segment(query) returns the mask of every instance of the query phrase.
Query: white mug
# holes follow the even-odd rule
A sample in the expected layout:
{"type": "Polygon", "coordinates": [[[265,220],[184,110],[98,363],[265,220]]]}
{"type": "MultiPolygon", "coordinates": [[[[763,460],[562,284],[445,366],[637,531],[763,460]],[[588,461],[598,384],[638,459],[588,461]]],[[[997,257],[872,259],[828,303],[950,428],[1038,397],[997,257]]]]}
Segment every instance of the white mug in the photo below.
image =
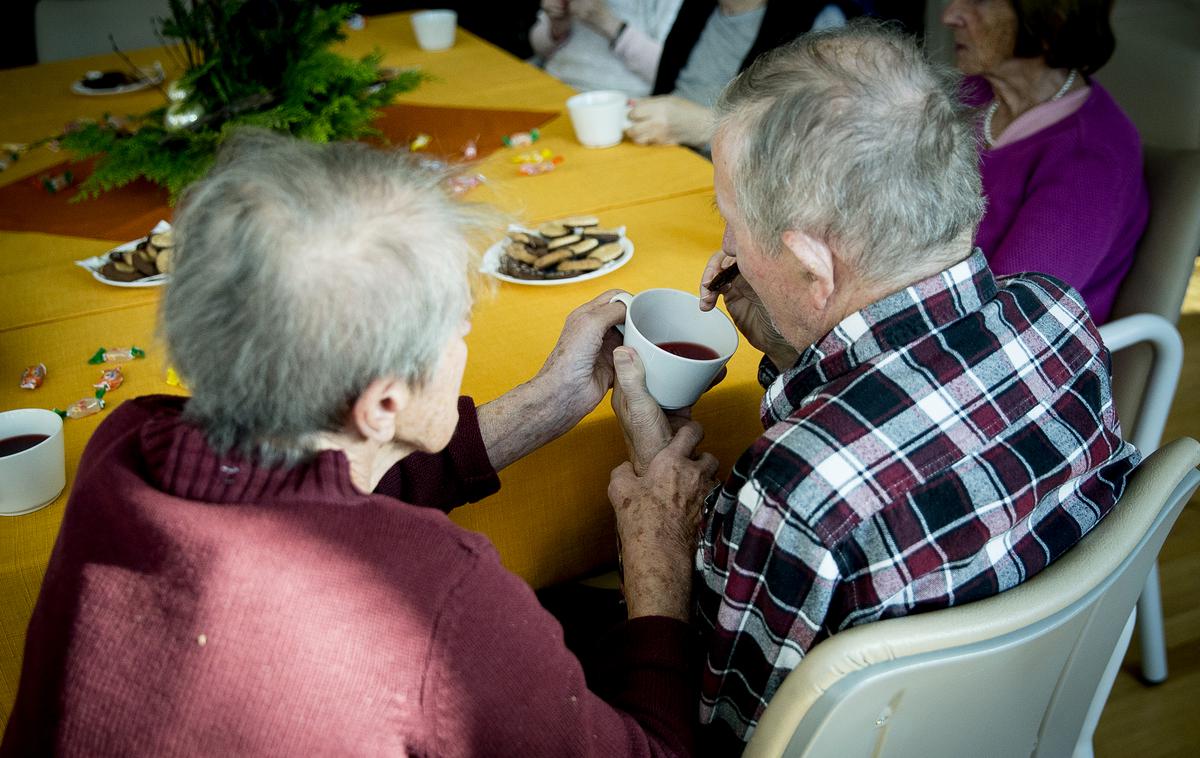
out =
{"type": "Polygon", "coordinates": [[[605,148],[614,146],[622,142],[624,130],[628,127],[628,97],[625,93],[613,90],[583,92],[568,99],[566,104],[578,141],[587,148],[605,148]]]}
{"type": "Polygon", "coordinates": [[[420,48],[427,51],[437,51],[449,49],[455,42],[457,15],[455,11],[441,9],[415,12],[410,19],[420,48]]]}
{"type": "Polygon", "coordinates": [[[0,413],[0,441],[22,436],[37,435],[45,438],[18,452],[0,457],[0,515],[13,516],[33,512],[55,500],[65,487],[65,463],[62,418],[52,411],[41,409],[18,409],[0,413]]]}
{"type": "Polygon", "coordinates": [[[619,293],[611,300],[625,303],[627,310],[624,326],[618,326],[624,336],[624,345],[635,349],[645,368],[647,389],[660,406],[668,410],[692,406],[707,389],[738,347],[738,332],[728,317],[717,308],[703,313],[699,308],[699,298],[687,292],[662,288],[646,290],[634,296],[627,293],[619,293]],[[685,357],[681,352],[695,357],[685,357]]]}

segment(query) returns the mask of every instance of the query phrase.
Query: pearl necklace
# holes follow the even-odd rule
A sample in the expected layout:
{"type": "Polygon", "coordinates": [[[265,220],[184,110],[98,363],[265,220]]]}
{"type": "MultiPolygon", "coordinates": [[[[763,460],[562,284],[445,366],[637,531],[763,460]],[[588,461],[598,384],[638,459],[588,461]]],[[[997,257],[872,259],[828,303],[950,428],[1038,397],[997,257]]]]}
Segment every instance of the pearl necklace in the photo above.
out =
{"type": "MultiPolygon", "coordinates": [[[[1000,104],[998,99],[994,99],[985,114],[982,128],[984,138],[988,147],[994,146],[996,141],[992,133],[991,127],[993,118],[1000,104]]],[[[1075,81],[1078,73],[1076,69],[1071,69],[1063,85],[1050,99],[1044,102],[1053,102],[1059,100],[1068,92],[1075,81]]]]}

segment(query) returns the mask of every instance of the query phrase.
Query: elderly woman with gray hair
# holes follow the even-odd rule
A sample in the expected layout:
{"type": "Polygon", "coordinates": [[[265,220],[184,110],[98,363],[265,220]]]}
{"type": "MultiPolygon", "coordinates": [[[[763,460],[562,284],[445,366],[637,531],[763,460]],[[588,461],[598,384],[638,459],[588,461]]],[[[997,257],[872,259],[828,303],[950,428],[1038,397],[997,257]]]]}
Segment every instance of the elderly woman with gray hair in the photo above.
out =
{"type": "MultiPolygon", "coordinates": [[[[572,427],[601,401],[613,379],[611,353],[625,308],[606,293],[573,312],[545,366],[529,381],[481,408],[460,395],[471,306],[469,233],[486,219],[476,210],[447,198],[436,176],[414,168],[404,157],[350,144],[318,146],[251,131],[233,137],[210,175],[188,191],[177,214],[177,268],[162,304],[162,327],[172,359],[191,384],[191,399],[150,395],[123,403],[99,426],[84,454],[29,630],[19,694],[0,753],[6,755],[681,755],[690,752],[695,693],[685,657],[696,505],[634,499],[619,481],[612,488],[624,550],[629,617],[616,653],[618,685],[608,704],[589,691],[578,663],[563,645],[560,627],[519,579],[504,569],[488,540],[452,524],[443,511],[497,490],[496,471],[572,427]]],[[[717,468],[711,456],[691,457],[700,429],[689,424],[652,464],[698,501],[717,468]]]]}

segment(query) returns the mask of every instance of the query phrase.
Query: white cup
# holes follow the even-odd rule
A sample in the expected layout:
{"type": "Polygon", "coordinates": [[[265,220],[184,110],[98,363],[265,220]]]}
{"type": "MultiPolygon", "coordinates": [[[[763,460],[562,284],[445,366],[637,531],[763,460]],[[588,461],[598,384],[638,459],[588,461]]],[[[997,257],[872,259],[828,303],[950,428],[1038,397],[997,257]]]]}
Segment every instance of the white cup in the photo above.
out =
{"type": "Polygon", "coordinates": [[[445,50],[453,46],[455,39],[457,19],[457,13],[452,10],[428,10],[414,13],[411,18],[413,28],[420,48],[427,51],[436,51],[445,50]]]}
{"type": "Polygon", "coordinates": [[[625,93],[613,90],[583,92],[568,99],[566,104],[578,141],[585,146],[591,148],[605,148],[615,146],[622,141],[624,131],[628,125],[628,97],[625,93]]]}
{"type": "Polygon", "coordinates": [[[738,347],[738,332],[728,316],[716,309],[706,312],[699,310],[699,298],[689,293],[671,289],[650,289],[633,296],[627,293],[619,293],[611,300],[625,303],[627,310],[624,326],[618,326],[624,335],[624,345],[635,349],[645,368],[647,388],[654,399],[665,409],[676,409],[692,406],[707,389],[738,347]],[[687,343],[709,349],[715,358],[688,358],[659,347],[671,343],[687,343]]]}
{"type": "Polygon", "coordinates": [[[55,500],[65,487],[65,464],[62,419],[55,413],[42,409],[18,409],[0,413],[0,440],[27,435],[42,435],[44,439],[30,447],[14,454],[0,457],[0,515],[13,516],[33,512],[55,500]]]}

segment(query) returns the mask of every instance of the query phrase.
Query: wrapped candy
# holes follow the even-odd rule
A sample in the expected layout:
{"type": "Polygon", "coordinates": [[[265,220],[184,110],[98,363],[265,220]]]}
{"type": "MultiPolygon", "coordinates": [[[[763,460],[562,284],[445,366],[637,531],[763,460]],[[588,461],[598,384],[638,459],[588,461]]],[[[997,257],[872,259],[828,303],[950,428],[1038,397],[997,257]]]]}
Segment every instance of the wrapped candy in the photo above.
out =
{"type": "Polygon", "coordinates": [[[526,147],[531,145],[540,138],[540,134],[539,130],[535,128],[527,132],[521,132],[502,137],[502,143],[507,147],[526,147]]]}
{"type": "Polygon", "coordinates": [[[46,368],[44,364],[40,363],[35,365],[27,367],[23,372],[21,380],[20,387],[24,389],[33,390],[41,386],[46,375],[46,368]]]}
{"type": "Polygon", "coordinates": [[[548,149],[543,149],[540,151],[533,151],[521,153],[512,157],[512,162],[520,164],[529,163],[538,163],[553,159],[553,155],[552,151],[548,149]]]}
{"type": "Polygon", "coordinates": [[[124,380],[123,374],[120,368],[114,368],[103,371],[100,380],[92,386],[97,389],[102,389],[108,392],[116,389],[121,386],[124,380]]]}
{"type": "Polygon", "coordinates": [[[358,31],[364,29],[366,25],[366,20],[364,16],[358,13],[355,13],[347,18],[347,27],[352,30],[358,31]]]}
{"type": "Polygon", "coordinates": [[[56,174],[45,174],[40,177],[42,185],[47,192],[54,194],[71,186],[73,182],[74,178],[71,171],[66,171],[56,174]]]}
{"type": "Polygon", "coordinates": [[[468,161],[475,160],[478,156],[477,140],[473,139],[466,142],[462,150],[463,158],[468,161]]]}
{"type": "Polygon", "coordinates": [[[451,192],[455,195],[461,195],[473,188],[486,182],[486,177],[481,174],[475,174],[473,175],[460,175],[449,178],[448,182],[451,192]]]}
{"type": "Polygon", "coordinates": [[[104,409],[105,405],[104,398],[105,390],[99,388],[93,397],[86,397],[79,400],[69,406],[66,410],[52,409],[63,418],[78,419],[93,415],[104,409]]]}
{"type": "Polygon", "coordinates": [[[175,369],[172,367],[168,367],[166,373],[165,382],[170,386],[186,389],[185,385],[175,369]]]}
{"type": "Polygon", "coordinates": [[[429,146],[432,140],[432,136],[422,133],[419,134],[410,142],[409,147],[410,152],[417,152],[424,149],[429,146]]]}
{"type": "Polygon", "coordinates": [[[135,346],[125,348],[114,348],[108,349],[101,347],[97,351],[88,361],[89,364],[113,363],[121,363],[145,357],[145,351],[135,346]]]}
{"type": "Polygon", "coordinates": [[[521,175],[528,176],[535,176],[553,171],[565,159],[561,156],[555,156],[554,158],[534,163],[524,163],[518,167],[518,171],[521,175]]]}

